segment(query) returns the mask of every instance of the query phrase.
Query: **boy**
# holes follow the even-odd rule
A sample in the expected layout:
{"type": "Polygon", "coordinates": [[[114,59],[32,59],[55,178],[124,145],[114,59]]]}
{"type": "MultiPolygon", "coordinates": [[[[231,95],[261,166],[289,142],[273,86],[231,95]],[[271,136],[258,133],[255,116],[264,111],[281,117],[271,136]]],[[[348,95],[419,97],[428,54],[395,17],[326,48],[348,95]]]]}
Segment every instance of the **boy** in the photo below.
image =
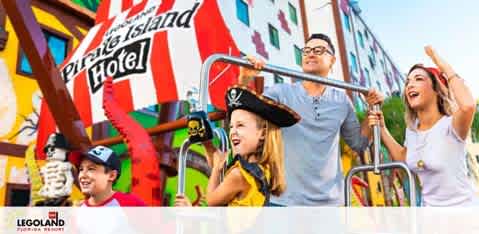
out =
{"type": "Polygon", "coordinates": [[[82,155],[80,162],[78,179],[82,193],[87,197],[81,205],[82,206],[92,207],[95,206],[104,206],[108,207],[115,206],[146,206],[145,202],[131,194],[127,194],[115,191],[112,188],[113,183],[119,178],[121,165],[118,157],[114,152],[114,151],[104,146],[97,146],[82,155]]]}

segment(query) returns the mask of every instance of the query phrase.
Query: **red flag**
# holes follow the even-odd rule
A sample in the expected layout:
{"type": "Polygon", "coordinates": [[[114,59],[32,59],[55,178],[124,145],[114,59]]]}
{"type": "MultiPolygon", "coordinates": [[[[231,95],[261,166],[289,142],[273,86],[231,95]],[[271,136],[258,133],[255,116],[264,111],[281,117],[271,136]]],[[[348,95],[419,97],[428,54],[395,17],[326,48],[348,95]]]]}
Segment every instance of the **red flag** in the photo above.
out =
{"type": "Polygon", "coordinates": [[[39,119],[38,124],[37,142],[37,146],[35,150],[36,159],[39,160],[43,160],[47,157],[46,156],[43,151],[43,147],[46,143],[50,134],[56,131],[56,125],[52,115],[45,100],[42,100],[42,102],[39,119]]]}

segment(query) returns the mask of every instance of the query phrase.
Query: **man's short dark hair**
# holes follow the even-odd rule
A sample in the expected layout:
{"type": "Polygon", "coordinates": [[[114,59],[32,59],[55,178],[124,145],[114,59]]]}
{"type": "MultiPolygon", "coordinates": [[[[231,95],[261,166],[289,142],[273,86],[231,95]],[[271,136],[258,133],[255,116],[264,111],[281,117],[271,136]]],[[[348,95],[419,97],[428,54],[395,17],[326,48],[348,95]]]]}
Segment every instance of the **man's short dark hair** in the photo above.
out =
{"type": "Polygon", "coordinates": [[[317,34],[313,34],[307,39],[306,43],[313,39],[320,39],[326,41],[331,50],[332,53],[335,54],[335,49],[332,43],[330,37],[326,35],[321,33],[315,33],[317,34]]]}

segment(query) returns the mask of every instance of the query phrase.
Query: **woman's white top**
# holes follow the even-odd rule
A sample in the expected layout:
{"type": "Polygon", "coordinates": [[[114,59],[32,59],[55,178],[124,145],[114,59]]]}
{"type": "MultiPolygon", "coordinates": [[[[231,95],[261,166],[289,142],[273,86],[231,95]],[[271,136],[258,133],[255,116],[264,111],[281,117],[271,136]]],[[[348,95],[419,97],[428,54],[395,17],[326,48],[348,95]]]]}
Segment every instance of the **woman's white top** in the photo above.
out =
{"type": "Polygon", "coordinates": [[[466,143],[457,134],[452,125],[452,116],[444,116],[431,128],[425,131],[414,130],[407,127],[404,145],[407,149],[406,163],[410,169],[418,175],[422,185],[422,206],[464,206],[479,205],[479,197],[477,197],[475,187],[472,181],[467,175],[466,156],[466,143]]]}

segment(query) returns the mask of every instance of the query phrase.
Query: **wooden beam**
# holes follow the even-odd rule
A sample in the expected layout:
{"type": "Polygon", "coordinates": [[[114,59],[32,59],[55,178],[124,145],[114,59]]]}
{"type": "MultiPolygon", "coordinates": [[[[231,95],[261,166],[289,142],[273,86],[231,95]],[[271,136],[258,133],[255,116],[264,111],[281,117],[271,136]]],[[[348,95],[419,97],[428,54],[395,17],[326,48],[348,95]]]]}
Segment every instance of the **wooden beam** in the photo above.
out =
{"type": "MultiPolygon", "coordinates": [[[[158,125],[154,127],[146,129],[149,134],[153,136],[172,131],[186,127],[186,118],[181,119],[170,122],[158,125]]],[[[27,146],[0,142],[0,154],[5,155],[21,157],[24,157],[27,146]]],[[[123,139],[120,135],[115,137],[98,140],[93,142],[92,145],[96,146],[97,145],[102,145],[106,146],[123,143],[123,139]]],[[[211,121],[215,121],[223,119],[227,116],[224,112],[214,112],[209,114],[208,116],[211,121]]]]}
{"type": "Polygon", "coordinates": [[[59,129],[65,136],[73,147],[83,151],[88,149],[91,143],[86,133],[84,125],[73,103],[72,99],[49,51],[47,43],[40,26],[35,17],[31,5],[31,1],[25,0],[19,0],[15,1],[7,0],[2,0],[3,5],[11,21],[17,35],[20,43],[31,65],[33,73],[37,79],[39,87],[50,109],[52,115],[59,129]]]}
{"type": "Polygon", "coordinates": [[[310,37],[308,24],[307,19],[306,8],[304,0],[300,0],[299,2],[300,6],[301,19],[303,27],[303,29],[304,43],[310,37]]]}
{"type": "MultiPolygon", "coordinates": [[[[181,118],[181,119],[166,123],[158,125],[154,127],[146,129],[149,135],[159,135],[159,134],[167,132],[172,131],[186,127],[186,118],[181,118]]],[[[92,145],[96,146],[97,145],[102,145],[106,146],[123,143],[123,139],[121,136],[117,136],[111,138],[99,140],[93,142],[92,145]]],[[[214,112],[208,114],[208,118],[212,121],[215,121],[220,120],[225,118],[226,114],[223,112],[214,112]]]]}
{"type": "MultiPolygon", "coordinates": [[[[153,141],[157,150],[159,154],[160,168],[161,173],[160,178],[166,179],[166,175],[169,176],[176,176],[177,172],[176,160],[174,154],[173,150],[171,146],[173,142],[174,131],[169,131],[157,135],[153,137],[153,141]]],[[[166,103],[161,105],[161,109],[158,118],[158,124],[166,123],[177,120],[177,118],[180,106],[180,102],[178,101],[166,103]]]]}
{"type": "Polygon", "coordinates": [[[0,155],[14,156],[19,157],[24,157],[27,147],[26,145],[22,145],[14,144],[10,143],[0,142],[0,155]]]}
{"type": "MultiPolygon", "coordinates": [[[[351,75],[349,70],[348,55],[346,47],[345,39],[341,20],[341,14],[338,2],[338,1],[333,0],[335,1],[332,1],[332,9],[335,29],[338,41],[338,52],[341,56],[340,61],[343,74],[343,78],[345,82],[351,83],[351,75]]],[[[346,92],[350,99],[353,100],[353,98],[351,90],[346,90],[346,92]]],[[[353,34],[355,33],[354,31],[353,34]]]]}
{"type": "MultiPolygon", "coordinates": [[[[159,178],[160,185],[157,196],[160,196],[159,201],[164,201],[164,193],[166,186],[166,182],[168,177],[177,175],[177,167],[175,155],[173,151],[170,147],[173,141],[174,132],[170,131],[158,135],[152,139],[155,145],[158,155],[160,171],[159,178]]],[[[158,118],[158,124],[171,122],[177,119],[178,112],[180,105],[180,101],[166,103],[161,105],[161,109],[158,118]]],[[[168,206],[168,204],[160,204],[163,206],[168,206]]]]}

